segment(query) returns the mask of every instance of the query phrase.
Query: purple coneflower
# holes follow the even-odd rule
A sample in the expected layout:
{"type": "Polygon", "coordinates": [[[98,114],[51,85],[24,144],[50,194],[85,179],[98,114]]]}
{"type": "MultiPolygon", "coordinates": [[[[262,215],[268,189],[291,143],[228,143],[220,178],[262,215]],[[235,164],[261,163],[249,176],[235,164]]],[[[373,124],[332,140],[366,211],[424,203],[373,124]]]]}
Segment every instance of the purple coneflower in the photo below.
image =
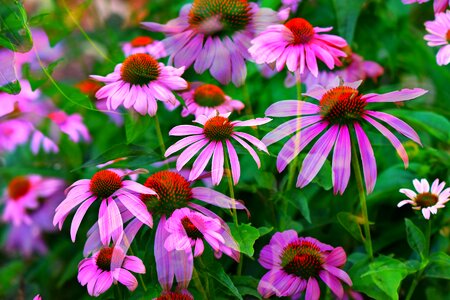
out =
{"type": "Polygon", "coordinates": [[[259,263],[265,268],[271,270],[261,278],[258,287],[258,292],[265,298],[275,295],[278,297],[291,297],[298,300],[305,291],[305,300],[315,300],[320,298],[320,289],[318,280],[322,280],[340,300],[345,295],[341,281],[351,286],[352,282],[346,272],[340,269],[345,263],[347,258],[344,250],[340,247],[335,248],[310,237],[298,237],[297,233],[293,230],[289,230],[282,232],[278,232],[274,234],[269,244],[263,247],[260,253],[259,263]]]}
{"type": "Polygon", "coordinates": [[[450,43],[449,45],[450,37],[450,10],[446,10],[448,11],[436,14],[434,21],[429,21],[425,22],[426,29],[430,34],[425,35],[424,39],[428,42],[428,46],[434,47],[437,46],[442,46],[439,50],[436,56],[437,64],[440,65],[446,65],[450,63],[450,43]]]}
{"type": "Polygon", "coordinates": [[[164,44],[161,41],[155,40],[147,36],[139,36],[128,42],[123,44],[122,49],[125,55],[128,56],[139,53],[146,53],[157,59],[164,57],[167,55],[164,48],[164,44]]]}
{"type": "MultiPolygon", "coordinates": [[[[434,0],[433,5],[435,14],[442,12],[443,12],[447,9],[450,4],[450,0],[434,0]]],[[[419,3],[420,4],[430,1],[428,0],[403,0],[401,1],[405,4],[419,3]]]]}
{"type": "Polygon", "coordinates": [[[433,183],[430,190],[430,185],[426,179],[422,179],[420,182],[418,179],[414,179],[413,184],[417,192],[417,193],[412,190],[404,188],[400,189],[400,192],[406,195],[409,199],[400,201],[397,206],[400,207],[406,204],[410,204],[414,210],[421,210],[422,213],[425,219],[429,219],[431,214],[437,214],[438,209],[444,208],[446,203],[449,201],[450,192],[450,188],[446,188],[444,191],[445,182],[439,183],[439,179],[436,179],[433,183]]]}
{"type": "Polygon", "coordinates": [[[232,81],[237,87],[244,82],[246,75],[246,69],[245,60],[251,58],[247,50],[251,40],[259,32],[263,30],[269,25],[275,24],[286,19],[289,11],[285,10],[278,13],[268,8],[260,8],[256,3],[245,0],[194,0],[193,4],[188,4],[182,7],[179,17],[170,21],[166,25],[150,22],[142,23],[143,27],[151,31],[166,33],[167,38],[163,40],[167,54],[171,56],[169,60],[176,67],[188,67],[194,64],[194,70],[198,73],[202,73],[209,69],[212,76],[224,85],[232,81]]]}
{"type": "Polygon", "coordinates": [[[346,41],[340,37],[328,34],[321,33],[331,31],[332,27],[323,28],[319,27],[314,27],[306,20],[302,18],[295,18],[290,20],[283,25],[273,25],[269,27],[252,41],[253,46],[248,49],[257,64],[267,63],[269,64],[274,63],[277,70],[281,71],[286,64],[289,71],[293,72],[298,70],[301,75],[308,69],[316,78],[318,74],[317,58],[325,63],[329,69],[333,69],[335,65],[339,63],[339,57],[345,57],[346,53],[340,49],[348,45],[346,41]]]}
{"type": "MultiPolygon", "coordinates": [[[[88,130],[86,126],[83,122],[82,116],[78,114],[67,115],[64,111],[56,111],[48,114],[48,118],[58,127],[60,131],[68,135],[71,140],[75,143],[79,142],[81,138],[88,143],[91,139],[91,137],[88,130]]],[[[55,135],[59,133],[55,133],[55,135]]]]}
{"type": "Polygon", "coordinates": [[[91,78],[105,83],[106,85],[97,91],[96,96],[99,100],[106,98],[106,103],[109,110],[115,110],[122,104],[127,109],[132,108],[142,115],[148,114],[153,117],[157,111],[157,100],[174,104],[178,103],[172,91],[177,90],[182,90],[187,87],[187,83],[181,76],[184,71],[184,67],[178,68],[174,68],[160,63],[149,54],[139,53],[127,57],[124,62],[116,66],[114,72],[109,74],[105,77],[91,74],[91,78]]]}
{"type": "Polygon", "coordinates": [[[258,167],[260,167],[260,160],[257,154],[247,141],[262,151],[268,153],[266,146],[260,140],[249,134],[235,130],[239,127],[254,126],[268,123],[272,119],[268,118],[259,118],[243,121],[230,121],[228,118],[231,113],[221,114],[214,112],[208,116],[201,115],[194,121],[204,126],[202,127],[190,125],[180,125],[173,128],[169,131],[169,135],[178,136],[187,136],[168,148],[165,154],[166,157],[184,148],[186,148],[178,157],[176,166],[177,170],[181,170],[186,163],[196,154],[200,152],[197,158],[194,162],[189,177],[190,181],[195,180],[203,172],[212,157],[212,181],[214,185],[218,185],[223,177],[225,156],[224,151],[225,145],[227,150],[234,184],[238,183],[240,175],[240,163],[235,149],[230,140],[235,140],[249,152],[255,161],[258,167]]]}
{"type": "Polygon", "coordinates": [[[296,116],[298,117],[282,124],[265,136],[261,141],[268,146],[294,133],[296,133],[283,146],[277,158],[277,168],[280,173],[315,137],[326,131],[317,141],[304,159],[297,181],[297,187],[301,188],[309,184],[319,171],[334,146],[332,162],[332,180],[335,193],[344,193],[350,177],[350,164],[352,154],[350,132],[353,128],[358,141],[367,193],[371,193],[375,185],[377,174],[375,158],[371,144],[361,125],[366,122],[374,127],[391,142],[407,168],[408,164],[408,156],[402,144],[394,134],[377,120],[381,120],[406,137],[420,144],[419,136],[409,125],[392,115],[377,111],[367,110],[366,106],[371,103],[404,101],[416,98],[428,92],[420,88],[410,89],[405,89],[384,94],[361,94],[357,89],[361,82],[343,83],[337,78],[326,88],[318,86],[304,94],[319,101],[318,104],[294,100],[281,101],[273,104],[266,110],[266,116],[275,117],[285,117],[296,116]]]}

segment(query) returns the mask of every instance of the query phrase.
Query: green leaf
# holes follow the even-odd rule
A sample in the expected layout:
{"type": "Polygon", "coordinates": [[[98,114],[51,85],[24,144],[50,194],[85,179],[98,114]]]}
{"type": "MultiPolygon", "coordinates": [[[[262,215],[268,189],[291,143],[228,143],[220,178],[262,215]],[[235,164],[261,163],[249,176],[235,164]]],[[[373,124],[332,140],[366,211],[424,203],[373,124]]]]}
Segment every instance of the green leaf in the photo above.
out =
{"type": "Polygon", "coordinates": [[[322,167],[312,181],[313,182],[317,184],[323,188],[328,191],[329,190],[333,187],[332,182],[332,178],[331,174],[332,174],[331,168],[331,164],[329,160],[325,160],[325,161],[322,167]]]}
{"type": "Polygon", "coordinates": [[[239,252],[246,254],[251,257],[252,257],[254,253],[254,249],[253,247],[255,242],[260,236],[259,230],[249,224],[239,224],[237,227],[233,222],[228,224],[231,230],[232,235],[240,247],[239,252]]]}
{"type": "Polygon", "coordinates": [[[0,45],[13,51],[25,53],[31,50],[33,45],[29,28],[27,24],[27,17],[26,12],[20,1],[10,0],[2,0],[0,7],[0,45]]]}
{"type": "MultiPolygon", "coordinates": [[[[30,66],[29,64],[25,64],[23,68],[24,77],[28,80],[30,84],[32,89],[35,90],[40,87],[49,80],[49,76],[51,76],[54,70],[58,65],[60,62],[64,60],[64,58],[61,58],[57,60],[50,63],[47,67],[42,67],[46,69],[39,69],[41,70],[35,72],[30,70],[30,66]]],[[[69,86],[64,87],[67,89],[79,90],[75,88],[70,86],[69,86]]]]}
{"type": "Polygon", "coordinates": [[[18,284],[20,278],[20,274],[24,271],[25,267],[24,263],[19,260],[14,260],[4,265],[0,268],[0,296],[5,295],[18,284]]]}
{"type": "Polygon", "coordinates": [[[309,207],[308,202],[308,200],[302,191],[300,191],[296,189],[289,193],[292,195],[292,199],[301,213],[308,223],[312,224],[311,220],[309,207]]]}
{"type": "Polygon", "coordinates": [[[231,278],[241,295],[249,295],[258,299],[262,299],[261,295],[258,293],[257,289],[258,283],[259,285],[259,280],[251,276],[232,276],[231,278]]]}
{"type": "Polygon", "coordinates": [[[353,282],[353,288],[358,291],[362,291],[369,296],[376,299],[389,299],[398,300],[398,290],[402,281],[409,273],[409,268],[402,262],[393,258],[385,256],[379,256],[371,262],[367,259],[361,260],[354,264],[349,271],[349,274],[353,282]]]}
{"type": "Polygon", "coordinates": [[[334,5],[335,9],[338,26],[338,30],[341,36],[346,40],[348,44],[351,44],[353,39],[355,29],[357,22],[364,0],[333,0],[334,5]]]}
{"type": "Polygon", "coordinates": [[[225,272],[223,268],[219,263],[215,262],[211,268],[208,268],[207,271],[208,274],[227,289],[233,295],[237,298],[242,300],[243,299],[241,295],[231,279],[230,278],[225,272]]]}
{"type": "Polygon", "coordinates": [[[270,227],[259,227],[258,229],[260,237],[265,235],[271,232],[274,228],[272,227],[268,228],[270,227]]]}
{"type": "Polygon", "coordinates": [[[409,219],[405,218],[406,233],[407,235],[407,241],[412,250],[413,250],[422,258],[423,258],[423,254],[425,250],[426,242],[425,236],[424,235],[420,229],[411,221],[409,219]]]}
{"type": "Polygon", "coordinates": [[[129,144],[136,140],[138,138],[142,136],[145,132],[149,130],[151,121],[151,118],[147,116],[141,116],[137,114],[130,112],[132,113],[127,114],[125,118],[125,124],[126,140],[127,144],[129,144]]]}
{"type": "Polygon", "coordinates": [[[436,252],[438,253],[434,253],[430,256],[430,260],[428,265],[424,273],[426,277],[434,278],[438,278],[450,280],[450,256],[447,254],[443,252],[436,252]]]}
{"type": "Polygon", "coordinates": [[[337,217],[338,221],[347,232],[354,238],[359,242],[363,242],[363,237],[360,225],[360,218],[347,212],[341,212],[337,214],[337,217]]]}
{"type": "Polygon", "coordinates": [[[396,109],[385,111],[402,119],[417,129],[422,129],[426,131],[431,135],[435,137],[444,142],[449,142],[450,138],[450,122],[444,117],[440,115],[433,112],[427,111],[412,111],[396,109]]]}
{"type": "Polygon", "coordinates": [[[43,14],[36,15],[30,18],[29,23],[28,21],[29,26],[34,27],[41,26],[44,22],[45,18],[51,14],[48,13],[41,13],[43,14]]]}

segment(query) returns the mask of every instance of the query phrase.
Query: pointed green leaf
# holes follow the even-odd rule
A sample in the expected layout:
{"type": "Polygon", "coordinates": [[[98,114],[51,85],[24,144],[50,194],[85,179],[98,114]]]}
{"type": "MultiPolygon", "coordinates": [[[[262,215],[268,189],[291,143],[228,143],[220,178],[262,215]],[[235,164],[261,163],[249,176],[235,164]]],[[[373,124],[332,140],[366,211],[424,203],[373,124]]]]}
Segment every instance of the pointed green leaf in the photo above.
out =
{"type": "Polygon", "coordinates": [[[421,230],[411,221],[409,219],[405,218],[406,233],[407,235],[407,241],[412,250],[414,250],[422,259],[425,248],[425,246],[426,242],[425,237],[421,230]]]}
{"type": "Polygon", "coordinates": [[[360,225],[359,219],[358,217],[347,212],[341,212],[337,214],[337,217],[338,221],[349,234],[359,242],[363,242],[363,237],[360,225]]]}

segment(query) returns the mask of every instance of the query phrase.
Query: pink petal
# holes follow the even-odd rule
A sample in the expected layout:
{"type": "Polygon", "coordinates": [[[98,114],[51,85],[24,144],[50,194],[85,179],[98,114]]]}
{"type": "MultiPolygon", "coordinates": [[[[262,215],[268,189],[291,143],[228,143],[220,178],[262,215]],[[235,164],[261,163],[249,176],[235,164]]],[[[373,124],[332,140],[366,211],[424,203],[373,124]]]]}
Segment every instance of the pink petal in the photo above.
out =
{"type": "Polygon", "coordinates": [[[110,272],[103,271],[98,277],[96,281],[95,285],[93,289],[93,296],[95,296],[96,297],[105,292],[110,288],[113,282],[110,272]]]}
{"type": "Polygon", "coordinates": [[[166,220],[165,215],[162,215],[156,231],[154,246],[154,254],[155,258],[158,280],[164,291],[170,291],[173,283],[174,273],[174,265],[171,260],[168,252],[163,245],[165,241],[169,234],[165,228],[166,220]]]}
{"type": "Polygon", "coordinates": [[[233,181],[235,185],[238,183],[240,176],[240,165],[238,157],[236,153],[236,151],[233,146],[229,140],[226,140],[227,149],[228,151],[229,159],[233,181]]]}
{"type": "Polygon", "coordinates": [[[224,170],[224,158],[223,143],[220,141],[216,143],[216,146],[213,155],[211,172],[212,174],[212,181],[213,185],[218,185],[220,182],[223,176],[224,170]]]}
{"type": "Polygon", "coordinates": [[[336,247],[328,254],[325,260],[327,264],[338,267],[344,265],[347,259],[346,253],[342,247],[336,247]]]}
{"type": "Polygon", "coordinates": [[[263,138],[261,141],[267,146],[268,146],[284,138],[289,135],[306,127],[322,120],[322,116],[304,116],[306,117],[301,117],[290,120],[280,125],[265,136],[263,138]]]}
{"type": "Polygon", "coordinates": [[[169,131],[169,135],[174,136],[181,136],[197,134],[202,134],[203,132],[203,128],[197,126],[189,125],[178,125],[180,126],[176,126],[169,131]]]}
{"type": "Polygon", "coordinates": [[[142,261],[142,260],[137,257],[133,256],[125,256],[122,267],[136,273],[145,274],[146,270],[146,269],[142,261]]]}
{"type": "Polygon", "coordinates": [[[215,148],[216,144],[217,143],[213,141],[206,146],[196,159],[193,164],[193,167],[189,175],[189,181],[193,181],[193,180],[197,179],[204,170],[206,166],[209,162],[211,158],[215,148]]]}
{"type": "Polygon", "coordinates": [[[320,297],[320,289],[317,281],[314,277],[310,277],[308,280],[307,286],[306,289],[305,300],[318,300],[320,297]]]}
{"type": "Polygon", "coordinates": [[[195,155],[197,154],[197,152],[201,150],[204,146],[210,142],[208,139],[203,139],[197,142],[196,142],[185,149],[179,156],[176,163],[176,167],[178,171],[182,169],[185,164],[195,155]]]}
{"type": "Polygon", "coordinates": [[[81,222],[86,212],[90,206],[97,198],[93,196],[93,197],[88,198],[78,209],[75,214],[73,218],[70,231],[71,235],[72,242],[75,242],[76,234],[80,225],[81,222]]]}
{"type": "Polygon", "coordinates": [[[119,195],[117,195],[117,198],[126,208],[131,213],[138,219],[143,223],[150,227],[152,227],[153,226],[153,222],[151,214],[148,211],[146,206],[139,198],[134,195],[124,191],[119,195]]]}
{"type": "MultiPolygon", "coordinates": [[[[357,123],[354,123],[355,132],[359,146],[359,150],[361,157],[362,164],[364,177],[366,186],[366,191],[369,195],[373,190],[376,182],[377,174],[377,170],[375,158],[372,147],[368,138],[361,126],[357,123]]],[[[356,156],[354,159],[358,159],[356,156]]]]}
{"type": "Polygon", "coordinates": [[[138,283],[135,277],[127,270],[123,269],[119,269],[117,280],[124,285],[131,291],[133,291],[137,288],[138,284],[138,283]]]}
{"type": "Polygon", "coordinates": [[[347,285],[352,286],[352,282],[350,278],[346,272],[341,269],[335,267],[324,263],[323,268],[326,270],[334,276],[345,282],[347,285]]]}
{"type": "Polygon", "coordinates": [[[244,121],[238,121],[230,122],[236,127],[240,127],[253,126],[257,126],[265,124],[271,121],[273,119],[269,118],[257,118],[253,119],[244,121]]]}
{"type": "Polygon", "coordinates": [[[166,158],[167,157],[183,148],[187,147],[187,146],[196,142],[204,138],[204,135],[192,135],[194,136],[189,136],[182,139],[178,141],[174,144],[169,147],[164,154],[166,158]]]}
{"type": "Polygon", "coordinates": [[[301,115],[316,114],[320,112],[320,107],[314,104],[308,102],[293,100],[283,100],[285,101],[280,101],[273,104],[269,106],[265,112],[265,116],[280,117],[297,116],[301,115]]]}
{"type": "Polygon", "coordinates": [[[316,58],[314,52],[309,46],[305,45],[306,61],[307,66],[313,76],[316,77],[318,76],[318,68],[316,58]]]}
{"type": "Polygon", "coordinates": [[[342,299],[344,295],[344,291],[341,282],[335,277],[328,272],[323,270],[318,273],[320,277],[323,281],[331,290],[337,297],[338,299],[342,299]]]}
{"type": "Polygon", "coordinates": [[[242,203],[227,196],[211,189],[203,187],[193,187],[192,190],[192,197],[212,205],[219,207],[231,209],[234,205],[238,209],[247,209],[242,203]]]}
{"type": "Polygon", "coordinates": [[[249,134],[242,132],[234,132],[233,136],[238,136],[246,140],[255,146],[260,150],[266,152],[268,155],[268,151],[266,145],[260,141],[260,140],[249,134]]]}
{"type": "Polygon", "coordinates": [[[382,94],[375,94],[372,96],[365,99],[368,102],[397,102],[411,100],[423,95],[429,91],[423,89],[417,88],[413,88],[415,89],[401,89],[403,90],[382,94]]]}
{"type": "Polygon", "coordinates": [[[340,129],[336,142],[334,149],[332,164],[332,176],[333,188],[334,194],[340,193],[342,196],[347,186],[349,181],[351,170],[350,164],[351,162],[351,147],[350,136],[349,131],[347,125],[343,125],[340,129]]]}
{"type": "Polygon", "coordinates": [[[257,154],[253,148],[244,141],[237,136],[235,134],[234,136],[231,136],[248,151],[253,158],[256,163],[259,169],[261,165],[260,163],[260,160],[257,154]]]}

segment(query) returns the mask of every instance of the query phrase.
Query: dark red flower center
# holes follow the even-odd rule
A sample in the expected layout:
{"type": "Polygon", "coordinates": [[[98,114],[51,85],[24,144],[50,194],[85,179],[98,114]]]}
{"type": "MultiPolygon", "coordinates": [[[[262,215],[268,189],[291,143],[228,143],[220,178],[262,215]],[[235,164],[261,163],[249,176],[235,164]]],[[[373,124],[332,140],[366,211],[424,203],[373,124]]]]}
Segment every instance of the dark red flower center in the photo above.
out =
{"type": "Polygon", "coordinates": [[[427,207],[434,206],[438,201],[438,196],[429,192],[425,193],[421,193],[416,196],[415,201],[417,205],[418,206],[423,207],[427,207]]]}
{"type": "Polygon", "coordinates": [[[221,88],[215,85],[211,84],[204,84],[195,89],[194,94],[194,101],[199,105],[205,107],[215,107],[220,105],[225,102],[225,95],[221,88]]]}
{"type": "Polygon", "coordinates": [[[122,187],[122,180],[120,176],[114,172],[109,170],[101,170],[95,174],[91,179],[90,184],[90,190],[96,197],[106,198],[110,196],[115,192],[122,187]]]}
{"type": "Polygon", "coordinates": [[[322,97],[320,101],[321,115],[332,124],[350,124],[361,119],[365,109],[366,101],[361,99],[362,95],[355,89],[345,86],[338,86],[327,91],[322,97]]]}
{"type": "Polygon", "coordinates": [[[67,114],[65,112],[61,111],[55,111],[57,112],[52,112],[48,114],[48,118],[49,118],[54,122],[57,124],[61,124],[65,122],[66,122],[67,118],[67,114]]]}
{"type": "Polygon", "coordinates": [[[147,179],[144,185],[149,188],[153,189],[159,197],[148,195],[142,195],[142,200],[146,203],[149,210],[153,213],[164,215],[170,215],[175,209],[186,207],[192,196],[192,190],[188,181],[184,177],[177,173],[164,170],[154,174],[147,179]]]}
{"type": "Polygon", "coordinates": [[[294,241],[285,247],[281,256],[281,265],[283,269],[286,273],[298,276],[304,279],[317,276],[322,267],[324,260],[319,247],[315,244],[311,242],[305,241],[294,241]]]}
{"type": "Polygon", "coordinates": [[[247,0],[194,0],[192,7],[189,13],[188,23],[199,31],[205,34],[214,35],[220,34],[225,35],[230,35],[237,31],[245,29],[251,20],[250,7],[247,0]]]}
{"type": "Polygon", "coordinates": [[[8,193],[10,198],[14,200],[18,200],[19,199],[28,193],[31,187],[31,184],[28,178],[20,176],[13,178],[10,182],[8,186],[8,193]]]}
{"type": "Polygon", "coordinates": [[[222,141],[230,139],[234,127],[231,123],[228,118],[220,116],[215,116],[206,121],[204,127],[204,133],[206,137],[210,140],[217,141],[222,141]]]}
{"type": "Polygon", "coordinates": [[[86,79],[86,80],[79,82],[76,86],[82,93],[87,95],[91,98],[95,98],[95,95],[96,93],[103,85],[96,81],[90,79],[86,79]]]}
{"type": "Polygon", "coordinates": [[[158,300],[194,300],[194,298],[188,294],[184,294],[175,292],[164,292],[164,293],[160,295],[157,299],[158,300]]]}
{"type": "Polygon", "coordinates": [[[96,259],[96,264],[98,267],[99,268],[104,271],[110,271],[111,267],[111,262],[114,248],[112,247],[107,247],[101,249],[96,259]]]}
{"type": "Polygon", "coordinates": [[[189,237],[195,240],[195,239],[199,239],[203,238],[203,235],[198,229],[192,222],[188,217],[185,217],[181,219],[181,223],[186,232],[186,233],[188,236],[189,237]]]}
{"type": "Polygon", "coordinates": [[[447,42],[450,42],[450,29],[449,29],[446,34],[446,38],[447,42]]]}
{"type": "Polygon", "coordinates": [[[312,25],[306,20],[302,18],[295,18],[290,20],[284,24],[292,33],[294,37],[293,43],[296,44],[305,44],[309,42],[312,38],[314,35],[314,29],[312,25]]]}
{"type": "Polygon", "coordinates": [[[149,83],[152,81],[157,79],[160,73],[160,68],[156,59],[154,59],[151,55],[142,53],[134,54],[126,58],[121,67],[121,76],[122,80],[134,85],[144,85],[149,83]]]}
{"type": "Polygon", "coordinates": [[[153,43],[153,39],[147,36],[139,36],[135,38],[130,42],[130,43],[132,47],[143,47],[153,43]]]}

